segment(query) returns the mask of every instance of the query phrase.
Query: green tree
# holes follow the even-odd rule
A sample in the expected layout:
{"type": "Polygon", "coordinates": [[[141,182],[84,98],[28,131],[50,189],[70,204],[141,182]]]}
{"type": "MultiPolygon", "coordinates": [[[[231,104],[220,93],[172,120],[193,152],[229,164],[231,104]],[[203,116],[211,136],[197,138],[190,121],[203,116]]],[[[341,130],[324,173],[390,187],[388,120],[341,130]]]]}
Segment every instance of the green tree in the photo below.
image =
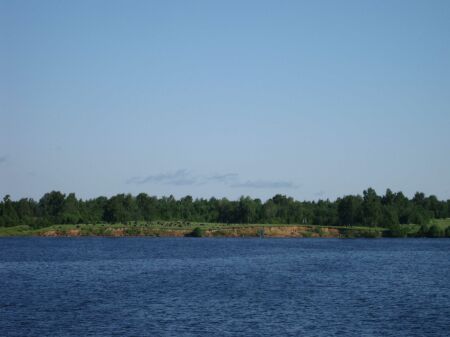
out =
{"type": "Polygon", "coordinates": [[[348,195],[335,201],[325,200],[300,202],[279,193],[265,202],[248,197],[242,197],[238,200],[218,199],[193,199],[190,195],[178,200],[172,196],[159,198],[142,193],[135,197],[129,194],[119,194],[109,198],[103,197],[85,200],[77,199],[74,193],[66,195],[57,191],[46,193],[38,202],[24,198],[14,202],[8,195],[0,203],[0,226],[12,226],[22,224],[38,227],[61,223],[79,223],[120,222],[124,223],[141,220],[147,221],[158,220],[181,220],[202,222],[245,223],[304,223],[320,225],[349,225],[361,224],[369,226],[381,226],[393,228],[399,224],[413,223],[427,226],[432,218],[441,218],[450,217],[450,200],[440,201],[433,195],[426,197],[423,193],[417,192],[412,199],[408,199],[402,192],[395,193],[388,189],[383,197],[378,196],[374,190],[370,188],[363,192],[363,197],[356,195],[348,195]]]}
{"type": "Polygon", "coordinates": [[[58,191],[54,191],[45,194],[39,201],[38,207],[40,213],[43,218],[48,220],[49,222],[54,224],[61,223],[62,221],[61,215],[63,208],[65,200],[65,195],[58,191]]]}
{"type": "Polygon", "coordinates": [[[136,201],[140,220],[150,221],[155,220],[158,218],[157,198],[148,196],[146,193],[141,193],[136,197],[136,201]]]}
{"type": "Polygon", "coordinates": [[[108,201],[105,207],[104,217],[107,222],[113,223],[117,222],[121,223],[125,223],[129,221],[133,221],[137,220],[137,208],[133,198],[130,194],[118,194],[118,195],[111,197],[108,201]]]}
{"type": "Polygon", "coordinates": [[[79,202],[76,197],[74,193],[70,193],[65,199],[62,208],[60,217],[62,221],[60,222],[68,224],[73,224],[80,223],[82,219],[81,216],[79,208],[79,202]]]}
{"type": "Polygon", "coordinates": [[[382,221],[380,225],[387,227],[395,226],[399,224],[399,218],[397,212],[393,206],[384,206],[382,210],[382,221]]]}
{"type": "Polygon", "coordinates": [[[357,224],[359,210],[361,206],[361,198],[349,195],[337,200],[338,205],[338,209],[339,225],[353,225],[357,224]]]}
{"type": "Polygon", "coordinates": [[[382,211],[380,198],[379,198],[374,189],[370,188],[363,192],[362,213],[362,221],[364,225],[369,226],[376,226],[381,224],[382,220],[382,211]]]}
{"type": "Polygon", "coordinates": [[[3,202],[2,213],[1,215],[3,220],[2,221],[4,226],[15,226],[19,224],[19,217],[17,214],[9,195],[7,195],[3,198],[3,202]]]}
{"type": "Polygon", "coordinates": [[[249,197],[241,197],[238,204],[238,222],[243,223],[252,223],[257,222],[257,215],[258,213],[259,203],[249,197]]]}

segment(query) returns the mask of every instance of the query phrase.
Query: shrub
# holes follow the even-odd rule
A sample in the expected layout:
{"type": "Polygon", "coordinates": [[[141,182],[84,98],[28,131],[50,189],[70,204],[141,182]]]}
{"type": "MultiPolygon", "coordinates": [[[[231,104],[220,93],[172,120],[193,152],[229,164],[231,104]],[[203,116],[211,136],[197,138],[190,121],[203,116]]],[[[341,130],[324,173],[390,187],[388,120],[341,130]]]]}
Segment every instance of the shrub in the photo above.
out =
{"type": "Polygon", "coordinates": [[[409,230],[407,226],[397,225],[392,225],[394,226],[390,226],[388,231],[386,232],[386,236],[391,237],[404,237],[408,236],[409,230]]]}
{"type": "Polygon", "coordinates": [[[314,233],[318,234],[320,237],[324,235],[324,232],[322,228],[321,227],[317,227],[313,229],[314,233]]]}
{"type": "Polygon", "coordinates": [[[140,228],[135,225],[132,227],[128,227],[124,229],[124,233],[129,236],[139,236],[141,233],[140,228]]]}
{"type": "Polygon", "coordinates": [[[359,234],[358,237],[365,238],[380,238],[381,236],[381,232],[376,230],[362,230],[357,234],[359,234]]]}
{"type": "Polygon", "coordinates": [[[450,227],[449,225],[446,229],[446,232],[445,230],[446,237],[450,237],[450,227]]]}
{"type": "Polygon", "coordinates": [[[202,228],[198,227],[197,227],[195,228],[194,228],[190,235],[192,237],[203,237],[204,235],[204,230],[202,228]]]}
{"type": "Polygon", "coordinates": [[[421,226],[416,235],[420,237],[425,237],[429,236],[430,226],[426,224],[425,225],[421,225],[421,226]]]}
{"type": "Polygon", "coordinates": [[[435,224],[436,225],[432,225],[428,233],[430,237],[443,237],[445,234],[445,232],[443,228],[435,224]]]}

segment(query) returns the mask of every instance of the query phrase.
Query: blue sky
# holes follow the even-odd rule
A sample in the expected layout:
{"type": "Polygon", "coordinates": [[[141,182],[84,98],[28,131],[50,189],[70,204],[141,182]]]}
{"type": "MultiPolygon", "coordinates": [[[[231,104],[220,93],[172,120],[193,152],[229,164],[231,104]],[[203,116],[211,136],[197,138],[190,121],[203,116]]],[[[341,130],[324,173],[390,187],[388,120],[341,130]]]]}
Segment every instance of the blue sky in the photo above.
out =
{"type": "Polygon", "coordinates": [[[51,189],[74,193],[83,198],[127,192],[160,195],[237,198],[244,194],[265,199],[279,192],[300,199],[334,198],[345,194],[358,193],[371,185],[381,194],[388,187],[412,195],[416,190],[450,199],[450,1],[36,1],[0,1],[0,186],[1,195],[37,198],[51,189]]]}

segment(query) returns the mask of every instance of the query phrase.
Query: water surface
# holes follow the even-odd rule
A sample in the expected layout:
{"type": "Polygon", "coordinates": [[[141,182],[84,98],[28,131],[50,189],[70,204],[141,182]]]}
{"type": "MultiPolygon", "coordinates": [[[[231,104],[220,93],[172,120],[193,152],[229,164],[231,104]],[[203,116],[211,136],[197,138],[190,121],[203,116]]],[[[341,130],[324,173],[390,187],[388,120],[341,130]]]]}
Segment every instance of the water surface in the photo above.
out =
{"type": "Polygon", "coordinates": [[[328,239],[288,239],[102,238],[0,238],[0,336],[372,336],[447,336],[450,326],[450,239],[364,239],[350,240],[328,239]]]}

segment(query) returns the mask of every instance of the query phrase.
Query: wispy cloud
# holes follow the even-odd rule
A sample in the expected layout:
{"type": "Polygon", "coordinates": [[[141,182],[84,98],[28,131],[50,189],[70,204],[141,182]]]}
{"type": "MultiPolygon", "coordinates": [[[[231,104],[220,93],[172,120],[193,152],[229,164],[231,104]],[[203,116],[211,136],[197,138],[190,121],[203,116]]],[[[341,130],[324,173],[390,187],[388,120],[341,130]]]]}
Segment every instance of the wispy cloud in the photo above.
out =
{"type": "Polygon", "coordinates": [[[218,174],[205,177],[207,182],[216,182],[228,184],[236,181],[239,179],[239,175],[235,173],[228,173],[224,174],[218,174]]]}
{"type": "Polygon", "coordinates": [[[292,182],[288,181],[268,180],[242,180],[237,173],[228,173],[205,175],[197,174],[185,169],[181,169],[176,171],[155,174],[142,177],[133,177],[127,180],[127,184],[133,184],[140,185],[150,183],[180,186],[212,184],[222,184],[232,188],[263,189],[288,189],[297,188],[298,186],[292,182]]]}
{"type": "Polygon", "coordinates": [[[182,169],[174,172],[162,173],[157,174],[153,175],[149,175],[144,177],[134,177],[130,178],[127,182],[129,184],[137,184],[139,185],[149,183],[156,183],[179,186],[184,185],[194,185],[198,183],[198,177],[194,176],[187,170],[182,169]]]}
{"type": "Polygon", "coordinates": [[[0,156],[0,164],[2,164],[6,162],[8,158],[7,155],[2,155],[4,156],[0,156]]]}
{"type": "Polygon", "coordinates": [[[230,185],[230,187],[237,188],[241,188],[264,189],[278,189],[285,188],[283,189],[289,188],[289,189],[298,187],[297,185],[291,182],[287,181],[280,181],[260,180],[246,180],[248,181],[234,183],[230,185]]]}

